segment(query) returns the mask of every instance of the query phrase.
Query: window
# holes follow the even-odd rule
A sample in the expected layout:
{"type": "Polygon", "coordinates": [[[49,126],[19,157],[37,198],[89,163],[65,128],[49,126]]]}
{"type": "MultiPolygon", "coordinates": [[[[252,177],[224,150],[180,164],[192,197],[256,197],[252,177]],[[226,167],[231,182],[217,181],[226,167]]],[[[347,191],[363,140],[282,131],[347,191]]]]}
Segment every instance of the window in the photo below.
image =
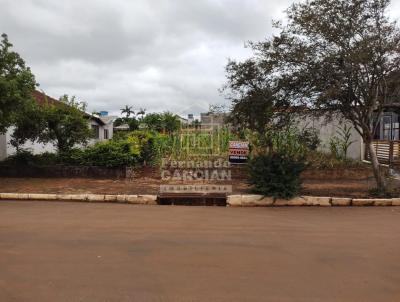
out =
{"type": "Polygon", "coordinates": [[[95,139],[99,139],[99,134],[100,134],[99,130],[99,126],[97,125],[91,125],[91,130],[92,128],[93,134],[95,139]]]}
{"type": "Polygon", "coordinates": [[[108,129],[104,129],[104,139],[108,140],[109,138],[109,130],[108,129]]]}
{"type": "Polygon", "coordinates": [[[396,140],[400,140],[400,115],[399,116],[398,114],[397,119],[394,119],[393,126],[393,139],[396,140]]]}
{"type": "Polygon", "coordinates": [[[385,140],[399,140],[400,138],[400,116],[394,114],[392,115],[385,115],[382,120],[383,136],[382,138],[385,140]]]}
{"type": "Polygon", "coordinates": [[[392,117],[391,115],[387,115],[383,117],[383,139],[386,140],[391,140],[392,134],[391,132],[392,128],[392,117]]]}

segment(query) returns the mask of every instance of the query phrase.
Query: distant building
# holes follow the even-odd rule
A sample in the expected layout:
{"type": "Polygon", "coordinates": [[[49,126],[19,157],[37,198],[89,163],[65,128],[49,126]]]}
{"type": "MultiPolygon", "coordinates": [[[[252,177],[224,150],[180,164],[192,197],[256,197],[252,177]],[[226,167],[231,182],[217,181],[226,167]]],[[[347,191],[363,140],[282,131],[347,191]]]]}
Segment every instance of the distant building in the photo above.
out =
{"type": "Polygon", "coordinates": [[[188,114],[188,124],[192,124],[194,121],[194,115],[192,114],[188,114]]]}
{"type": "Polygon", "coordinates": [[[229,114],[227,113],[201,113],[200,117],[200,121],[202,126],[210,125],[215,126],[222,126],[227,124],[227,119],[229,116],[229,114]]]}

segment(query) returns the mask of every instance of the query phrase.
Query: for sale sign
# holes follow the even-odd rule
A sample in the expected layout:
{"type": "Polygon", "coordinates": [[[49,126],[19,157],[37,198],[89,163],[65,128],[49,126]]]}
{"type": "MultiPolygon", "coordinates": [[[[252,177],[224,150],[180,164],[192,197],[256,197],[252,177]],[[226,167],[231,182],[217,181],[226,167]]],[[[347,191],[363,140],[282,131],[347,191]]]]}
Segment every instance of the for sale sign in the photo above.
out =
{"type": "Polygon", "coordinates": [[[247,162],[249,154],[249,143],[244,141],[230,141],[229,144],[229,162],[233,164],[243,164],[247,162]]]}

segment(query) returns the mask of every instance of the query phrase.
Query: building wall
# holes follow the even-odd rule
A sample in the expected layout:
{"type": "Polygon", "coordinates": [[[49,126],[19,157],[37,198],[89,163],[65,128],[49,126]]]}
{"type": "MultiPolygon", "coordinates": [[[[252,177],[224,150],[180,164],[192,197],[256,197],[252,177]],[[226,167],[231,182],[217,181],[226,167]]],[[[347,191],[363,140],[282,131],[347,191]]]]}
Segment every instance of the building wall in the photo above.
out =
{"type": "Polygon", "coordinates": [[[330,150],[330,142],[331,138],[338,135],[338,128],[347,125],[351,130],[351,141],[353,141],[348,151],[348,157],[353,159],[360,160],[364,160],[364,145],[363,141],[361,137],[349,121],[347,121],[339,115],[334,116],[331,120],[326,116],[317,117],[311,116],[304,116],[298,117],[298,127],[303,128],[310,127],[316,129],[318,134],[321,141],[320,151],[329,152],[330,150]]]}
{"type": "Polygon", "coordinates": [[[1,134],[0,137],[0,160],[2,160],[6,158],[7,156],[7,145],[6,136],[5,134],[1,134]]]}
{"type": "Polygon", "coordinates": [[[226,119],[228,115],[229,114],[223,113],[212,114],[206,113],[201,113],[201,123],[207,125],[212,124],[219,125],[221,126],[226,124],[226,119]]]}
{"type": "Polygon", "coordinates": [[[99,127],[99,137],[96,139],[94,139],[90,140],[90,143],[93,143],[106,140],[105,137],[105,131],[103,130],[108,130],[108,139],[112,139],[113,137],[113,131],[114,131],[113,127],[113,123],[111,123],[104,125],[99,125],[94,121],[90,121],[90,127],[93,125],[95,125],[99,127]]]}
{"type": "MultiPolygon", "coordinates": [[[[56,149],[53,145],[49,143],[45,144],[41,143],[28,141],[22,147],[21,145],[22,148],[30,151],[34,154],[39,154],[47,152],[53,153],[57,150],[56,149]]],[[[7,132],[6,135],[6,157],[12,155],[16,153],[16,149],[10,144],[11,138],[12,132],[13,134],[14,127],[10,127],[7,132]]]]}

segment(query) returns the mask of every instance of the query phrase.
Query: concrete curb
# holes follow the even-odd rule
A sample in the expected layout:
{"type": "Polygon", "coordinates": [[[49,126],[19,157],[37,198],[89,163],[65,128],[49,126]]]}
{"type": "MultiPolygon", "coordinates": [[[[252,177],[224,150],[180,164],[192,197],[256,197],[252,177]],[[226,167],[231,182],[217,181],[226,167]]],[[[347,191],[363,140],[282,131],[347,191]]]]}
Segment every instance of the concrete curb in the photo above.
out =
{"type": "Polygon", "coordinates": [[[276,199],[269,197],[264,197],[261,195],[231,195],[227,197],[227,205],[234,207],[244,207],[267,206],[279,207],[286,206],[317,206],[321,207],[350,206],[400,206],[400,198],[386,199],[362,199],[342,198],[324,197],[302,196],[294,198],[290,200],[276,199]]]}
{"type": "MultiPolygon", "coordinates": [[[[400,206],[400,198],[386,199],[362,199],[342,198],[324,197],[302,196],[297,197],[290,200],[279,199],[275,199],[271,197],[264,197],[261,195],[229,195],[227,198],[227,206],[236,207],[272,207],[295,206],[317,206],[321,207],[344,206],[353,206],[357,207],[370,206],[400,206]]],[[[84,202],[107,203],[120,203],[140,205],[157,205],[158,195],[124,195],[90,194],[41,194],[19,193],[0,193],[0,200],[53,201],[67,201],[84,202]]]]}
{"type": "Polygon", "coordinates": [[[0,193],[0,200],[21,200],[30,201],[28,200],[37,201],[67,201],[84,202],[107,203],[118,203],[150,205],[157,205],[157,195],[114,195],[92,194],[38,194],[16,193],[0,193]]]}

